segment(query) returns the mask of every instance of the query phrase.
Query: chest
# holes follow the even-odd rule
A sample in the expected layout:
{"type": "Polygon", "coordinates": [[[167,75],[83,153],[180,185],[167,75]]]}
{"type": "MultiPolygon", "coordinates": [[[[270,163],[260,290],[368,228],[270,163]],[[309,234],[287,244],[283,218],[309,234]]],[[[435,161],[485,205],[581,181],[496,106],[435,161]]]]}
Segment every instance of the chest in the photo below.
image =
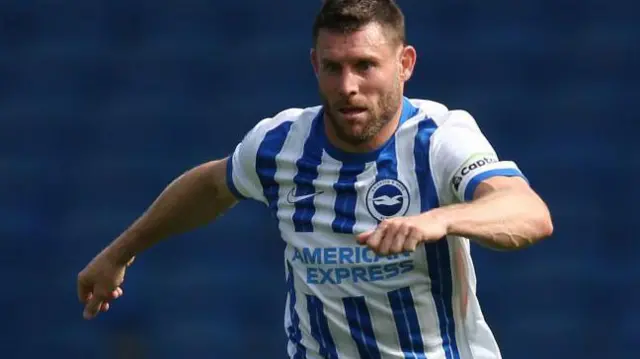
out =
{"type": "Polygon", "coordinates": [[[430,175],[426,169],[412,164],[381,160],[362,163],[345,163],[326,159],[318,162],[306,161],[297,161],[291,164],[295,171],[283,171],[275,176],[272,191],[278,194],[270,206],[280,223],[294,232],[314,232],[350,234],[363,232],[373,227],[383,220],[389,218],[418,214],[429,207],[425,186],[420,184],[425,180],[430,181],[430,175]]]}

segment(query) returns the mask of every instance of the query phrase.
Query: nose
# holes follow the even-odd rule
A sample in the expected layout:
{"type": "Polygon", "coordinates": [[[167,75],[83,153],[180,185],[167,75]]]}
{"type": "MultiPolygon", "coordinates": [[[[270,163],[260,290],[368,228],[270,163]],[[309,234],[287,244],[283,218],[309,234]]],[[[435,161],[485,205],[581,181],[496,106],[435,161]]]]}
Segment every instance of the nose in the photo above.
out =
{"type": "Polygon", "coordinates": [[[358,78],[353,72],[346,68],[342,72],[340,76],[339,83],[339,90],[341,94],[346,97],[349,97],[357,94],[359,89],[358,78]]]}

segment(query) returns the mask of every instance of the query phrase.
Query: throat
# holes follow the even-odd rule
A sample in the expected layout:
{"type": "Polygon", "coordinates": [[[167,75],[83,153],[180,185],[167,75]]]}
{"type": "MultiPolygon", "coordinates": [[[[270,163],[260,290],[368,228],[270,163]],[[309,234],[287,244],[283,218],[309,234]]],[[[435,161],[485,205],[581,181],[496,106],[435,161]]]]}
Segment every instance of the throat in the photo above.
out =
{"type": "Polygon", "coordinates": [[[399,124],[399,116],[394,116],[394,118],[386,123],[370,136],[362,136],[365,138],[359,138],[355,136],[350,136],[346,133],[341,131],[333,124],[331,120],[327,119],[325,114],[324,123],[324,129],[326,137],[330,145],[341,151],[352,153],[366,153],[378,150],[388,142],[395,133],[399,124]]]}

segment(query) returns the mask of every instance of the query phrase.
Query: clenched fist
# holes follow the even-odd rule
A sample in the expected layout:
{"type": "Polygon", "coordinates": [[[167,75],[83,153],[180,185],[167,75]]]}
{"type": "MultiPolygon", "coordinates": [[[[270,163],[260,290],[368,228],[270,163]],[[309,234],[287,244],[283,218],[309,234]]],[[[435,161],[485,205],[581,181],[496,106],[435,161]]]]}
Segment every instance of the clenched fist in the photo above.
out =
{"type": "Polygon", "coordinates": [[[106,250],[96,256],[78,275],[77,283],[78,297],[79,301],[85,305],[83,315],[85,319],[92,319],[100,312],[106,312],[109,308],[111,301],[116,299],[123,295],[122,285],[127,267],[132,264],[134,258],[125,263],[120,263],[108,254],[106,250]]]}
{"type": "Polygon", "coordinates": [[[419,215],[386,219],[373,229],[358,235],[357,239],[360,244],[367,245],[375,252],[382,255],[396,254],[408,251],[415,251],[417,245],[421,242],[431,242],[439,240],[447,235],[447,225],[442,220],[428,212],[419,215]]]}

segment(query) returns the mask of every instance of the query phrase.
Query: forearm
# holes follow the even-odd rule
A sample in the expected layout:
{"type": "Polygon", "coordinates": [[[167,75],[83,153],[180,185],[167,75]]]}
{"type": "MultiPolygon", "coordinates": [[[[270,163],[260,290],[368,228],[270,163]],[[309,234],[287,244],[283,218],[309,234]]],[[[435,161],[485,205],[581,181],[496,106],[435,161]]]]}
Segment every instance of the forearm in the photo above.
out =
{"type": "Polygon", "coordinates": [[[169,184],[143,215],[139,218],[123,233],[107,247],[107,251],[119,261],[124,262],[169,236],[186,232],[210,222],[227,209],[234,205],[236,200],[229,192],[222,187],[224,183],[224,161],[217,161],[201,165],[186,172],[169,184]]]}
{"type": "Polygon", "coordinates": [[[433,211],[433,215],[442,219],[446,224],[448,234],[466,237],[476,241],[484,246],[499,250],[513,250],[526,247],[551,234],[553,230],[549,212],[546,206],[538,196],[518,189],[503,189],[488,194],[471,202],[443,207],[433,211]]]}

